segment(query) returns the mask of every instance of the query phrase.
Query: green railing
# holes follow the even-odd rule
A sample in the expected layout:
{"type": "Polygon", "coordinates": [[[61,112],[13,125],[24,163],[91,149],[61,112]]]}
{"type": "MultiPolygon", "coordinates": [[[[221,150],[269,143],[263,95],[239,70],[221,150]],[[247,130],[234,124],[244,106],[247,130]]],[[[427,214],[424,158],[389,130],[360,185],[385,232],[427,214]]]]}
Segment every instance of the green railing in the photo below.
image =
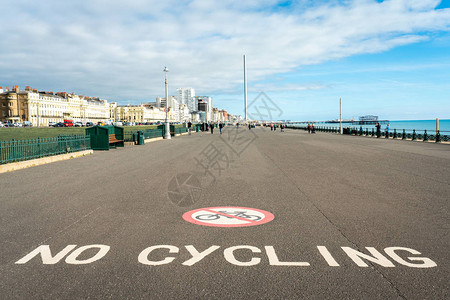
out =
{"type": "Polygon", "coordinates": [[[90,149],[90,140],[89,136],[81,135],[71,135],[69,136],[60,136],[52,138],[40,138],[29,140],[22,140],[0,141],[0,164],[5,164],[13,162],[23,161],[38,158],[86,150],[90,149]]]}
{"type": "MultiPolygon", "coordinates": [[[[394,129],[386,133],[386,131],[380,131],[377,136],[377,131],[373,128],[369,129],[363,129],[355,127],[344,127],[343,130],[343,134],[359,136],[374,137],[406,140],[421,141],[428,142],[426,141],[442,142],[446,142],[450,141],[450,134],[442,134],[442,132],[438,131],[427,132],[427,130],[415,131],[417,130],[408,130],[402,129],[400,130],[394,129]]],[[[314,131],[320,132],[337,133],[341,132],[339,127],[336,127],[316,126],[314,131]]],[[[308,130],[307,126],[287,126],[287,128],[295,129],[308,130]]]]}
{"type": "MultiPolygon", "coordinates": [[[[158,126],[158,128],[143,130],[142,130],[144,133],[144,139],[149,139],[159,137],[163,137],[164,135],[164,127],[162,126],[158,126]]],[[[133,135],[137,133],[139,131],[135,131],[133,132],[126,132],[124,135],[124,139],[126,142],[130,142],[134,141],[133,136],[133,135]]]]}
{"type": "Polygon", "coordinates": [[[147,139],[155,138],[159,137],[163,137],[164,135],[164,130],[162,127],[160,128],[145,130],[144,133],[144,138],[147,139]]]}
{"type": "Polygon", "coordinates": [[[188,131],[186,127],[175,127],[175,129],[174,134],[177,135],[177,134],[186,133],[188,131]]]}
{"type": "MultiPolygon", "coordinates": [[[[142,130],[144,133],[144,138],[147,139],[155,138],[160,137],[164,137],[165,133],[165,125],[161,125],[156,128],[152,129],[142,130]]],[[[176,135],[187,132],[187,128],[181,125],[177,125],[173,126],[172,124],[171,133],[176,135]]],[[[125,133],[125,135],[124,140],[127,142],[134,141],[133,136],[133,135],[137,133],[139,131],[135,131],[133,132],[129,132],[125,133]]]]}

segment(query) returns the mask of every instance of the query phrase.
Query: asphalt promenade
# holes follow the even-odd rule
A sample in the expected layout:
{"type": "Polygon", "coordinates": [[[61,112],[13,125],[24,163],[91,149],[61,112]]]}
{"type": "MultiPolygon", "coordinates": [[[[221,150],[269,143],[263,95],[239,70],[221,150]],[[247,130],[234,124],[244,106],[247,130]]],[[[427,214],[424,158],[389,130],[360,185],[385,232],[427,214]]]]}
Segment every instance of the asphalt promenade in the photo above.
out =
{"type": "Polygon", "coordinates": [[[107,151],[95,151],[93,155],[21,170],[0,174],[0,299],[366,299],[449,299],[450,265],[450,145],[345,136],[327,133],[310,134],[299,130],[275,131],[258,128],[251,131],[228,127],[223,134],[198,133],[146,144],[107,151]],[[254,215],[262,211],[265,219],[272,213],[274,219],[261,225],[254,215]],[[190,223],[186,219],[201,220],[207,212],[211,213],[205,222],[190,223]],[[252,224],[244,227],[216,227],[230,224],[252,224]],[[239,214],[235,212],[248,208],[255,209],[239,214]],[[208,209],[196,214],[189,211],[208,209]]]}

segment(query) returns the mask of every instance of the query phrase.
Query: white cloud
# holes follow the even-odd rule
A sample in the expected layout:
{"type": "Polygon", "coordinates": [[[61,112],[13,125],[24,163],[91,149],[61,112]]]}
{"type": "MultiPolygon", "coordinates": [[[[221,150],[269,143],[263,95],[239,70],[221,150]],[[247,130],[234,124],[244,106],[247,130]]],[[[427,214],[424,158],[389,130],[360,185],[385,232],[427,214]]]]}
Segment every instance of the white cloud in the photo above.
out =
{"type": "MultiPolygon", "coordinates": [[[[115,100],[148,99],[164,93],[162,68],[168,65],[171,91],[180,86],[191,86],[205,94],[241,89],[242,69],[242,55],[247,53],[249,80],[254,82],[297,69],[303,65],[314,64],[357,54],[381,52],[402,45],[414,43],[428,39],[428,33],[450,30],[450,9],[435,10],[439,0],[393,0],[380,3],[368,0],[338,2],[329,1],[311,5],[309,1],[298,1],[288,9],[275,9],[276,1],[271,0],[257,1],[137,1],[99,0],[66,2],[62,1],[7,1],[0,24],[3,35],[0,41],[0,82],[4,85],[11,84],[31,85],[41,89],[66,90],[115,100]]],[[[286,89],[291,90],[296,87],[287,85],[286,89]]]]}

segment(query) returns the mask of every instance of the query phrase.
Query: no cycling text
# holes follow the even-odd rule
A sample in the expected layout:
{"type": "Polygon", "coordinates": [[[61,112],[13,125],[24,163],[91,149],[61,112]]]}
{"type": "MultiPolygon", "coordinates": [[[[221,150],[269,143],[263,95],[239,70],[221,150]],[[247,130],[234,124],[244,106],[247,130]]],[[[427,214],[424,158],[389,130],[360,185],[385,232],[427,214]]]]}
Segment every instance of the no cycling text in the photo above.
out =
{"type": "MultiPolygon", "coordinates": [[[[383,249],[384,254],[373,247],[367,247],[365,252],[342,246],[342,251],[359,267],[368,267],[368,262],[387,268],[391,267],[402,266],[413,268],[430,268],[438,266],[435,262],[427,257],[423,257],[419,251],[404,247],[387,247],[383,249]]],[[[111,246],[98,244],[84,246],[68,245],[57,253],[53,250],[53,256],[49,245],[41,245],[22,258],[15,262],[15,264],[26,264],[35,257],[40,256],[40,261],[45,265],[57,264],[64,259],[65,263],[77,265],[89,264],[104,258],[110,250],[111,246]]],[[[199,262],[212,253],[218,250],[222,246],[214,245],[202,250],[198,249],[192,245],[187,245],[182,248],[171,245],[154,245],[141,251],[137,258],[140,264],[151,266],[159,266],[177,262],[184,266],[192,266],[199,262]],[[191,255],[189,259],[182,261],[176,257],[182,251],[186,251],[191,255]]],[[[309,267],[310,263],[297,258],[296,261],[281,261],[277,255],[274,246],[264,246],[263,250],[257,247],[248,245],[240,245],[223,248],[223,258],[232,265],[247,267],[257,265],[263,262],[273,266],[309,267]]],[[[326,246],[318,246],[313,250],[318,252],[328,266],[333,267],[338,267],[346,261],[338,262],[326,246]]]]}

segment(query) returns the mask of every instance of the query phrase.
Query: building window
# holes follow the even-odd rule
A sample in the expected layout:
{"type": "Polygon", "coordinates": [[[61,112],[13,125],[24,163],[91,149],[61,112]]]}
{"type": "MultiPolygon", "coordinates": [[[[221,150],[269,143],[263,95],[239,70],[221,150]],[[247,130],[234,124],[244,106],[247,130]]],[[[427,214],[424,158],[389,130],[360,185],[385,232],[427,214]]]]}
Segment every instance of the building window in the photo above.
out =
{"type": "Polygon", "coordinates": [[[13,103],[11,102],[10,101],[9,106],[13,106],[13,103]]]}

